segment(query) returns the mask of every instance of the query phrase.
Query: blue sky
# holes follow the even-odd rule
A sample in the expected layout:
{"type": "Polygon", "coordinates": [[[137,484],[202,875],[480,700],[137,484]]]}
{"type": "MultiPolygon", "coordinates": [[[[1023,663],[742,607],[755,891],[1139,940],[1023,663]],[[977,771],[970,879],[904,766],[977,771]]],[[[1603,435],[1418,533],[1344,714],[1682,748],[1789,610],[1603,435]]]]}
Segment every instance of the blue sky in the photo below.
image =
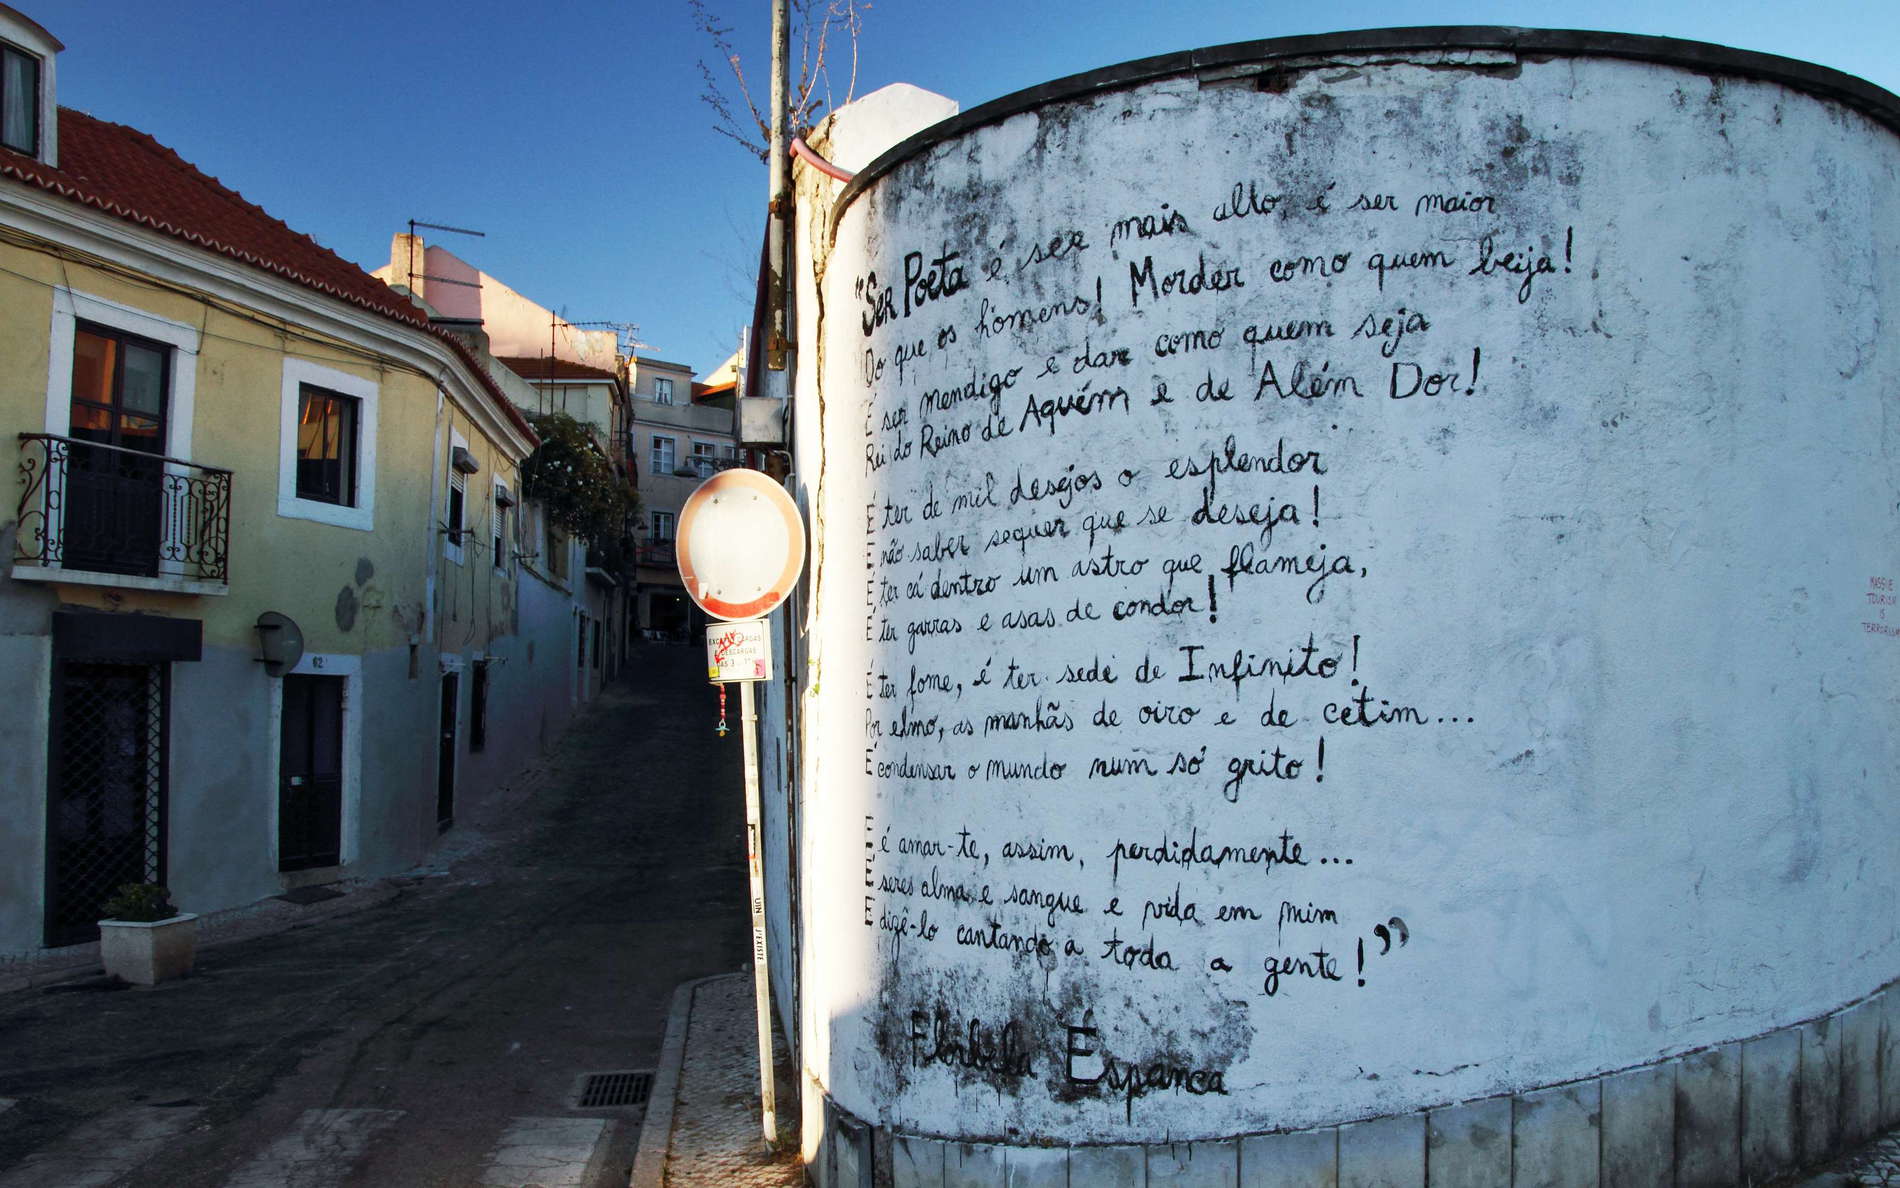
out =
{"type": "MultiPolygon", "coordinates": [[[[576,321],[633,321],[653,353],[708,372],[730,353],[747,314],[766,186],[764,167],[712,130],[696,62],[714,57],[684,0],[476,0],[430,7],[379,0],[202,0],[161,4],[146,0],[11,0],[65,43],[59,78],[62,103],[145,130],[295,228],[369,269],[386,262],[390,237],[412,218],[486,231],[483,240],[444,235],[438,240],[525,294],[576,321]]],[[[1685,37],[1810,60],[1900,91],[1900,17],[1890,0],[1537,3],[1340,0],[1330,4],[1153,2],[1149,0],[875,0],[859,43],[859,94],[899,80],[946,94],[966,107],[1064,75],[1174,50],[1283,35],[1423,24],[1493,24],[1594,29],[1685,37]]],[[[759,86],[768,74],[768,0],[707,0],[727,22],[759,86]]]]}

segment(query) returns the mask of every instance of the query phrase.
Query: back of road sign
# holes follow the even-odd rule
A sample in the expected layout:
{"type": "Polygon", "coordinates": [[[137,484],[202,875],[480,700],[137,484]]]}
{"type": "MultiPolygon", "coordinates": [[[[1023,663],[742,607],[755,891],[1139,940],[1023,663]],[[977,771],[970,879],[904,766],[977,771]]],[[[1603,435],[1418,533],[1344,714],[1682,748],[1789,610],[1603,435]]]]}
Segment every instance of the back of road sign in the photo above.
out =
{"type": "Polygon", "coordinates": [[[798,580],[804,563],[805,535],[799,510],[785,490],[761,471],[732,468],[703,482],[686,501],[680,516],[677,562],[686,592],[707,615],[726,621],[759,617],[778,607],[798,580]]]}

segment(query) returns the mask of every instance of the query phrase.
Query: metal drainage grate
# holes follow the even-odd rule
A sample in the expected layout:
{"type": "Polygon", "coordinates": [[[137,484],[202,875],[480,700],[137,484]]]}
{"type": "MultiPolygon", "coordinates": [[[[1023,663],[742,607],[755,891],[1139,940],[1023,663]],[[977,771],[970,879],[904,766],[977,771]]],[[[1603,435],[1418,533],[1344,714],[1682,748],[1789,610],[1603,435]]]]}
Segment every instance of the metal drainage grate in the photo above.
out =
{"type": "Polygon", "coordinates": [[[652,1089],[654,1076],[653,1072],[641,1070],[585,1074],[581,1080],[573,1108],[593,1109],[646,1106],[652,1089]]]}

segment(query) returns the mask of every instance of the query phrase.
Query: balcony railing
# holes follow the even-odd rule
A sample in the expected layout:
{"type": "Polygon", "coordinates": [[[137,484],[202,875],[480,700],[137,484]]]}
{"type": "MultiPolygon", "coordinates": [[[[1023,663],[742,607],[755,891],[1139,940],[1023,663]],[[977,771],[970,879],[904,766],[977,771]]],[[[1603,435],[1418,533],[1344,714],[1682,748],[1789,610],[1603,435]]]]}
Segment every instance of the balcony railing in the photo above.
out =
{"type": "Polygon", "coordinates": [[[129,449],[49,434],[22,433],[20,466],[24,488],[18,509],[14,576],[53,577],[55,573],[121,575],[163,587],[186,584],[227,585],[232,471],[129,449]]]}
{"type": "Polygon", "coordinates": [[[643,544],[637,547],[637,563],[642,566],[658,567],[671,569],[677,566],[674,541],[667,541],[658,543],[643,544]]]}

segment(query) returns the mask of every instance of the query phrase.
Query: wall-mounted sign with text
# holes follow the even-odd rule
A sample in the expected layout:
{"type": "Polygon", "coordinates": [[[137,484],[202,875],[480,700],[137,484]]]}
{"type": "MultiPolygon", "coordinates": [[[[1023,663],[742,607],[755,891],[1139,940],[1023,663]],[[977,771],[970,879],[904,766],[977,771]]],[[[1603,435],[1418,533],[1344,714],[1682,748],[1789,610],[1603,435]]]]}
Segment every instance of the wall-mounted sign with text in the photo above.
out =
{"type": "Polygon", "coordinates": [[[708,679],[715,683],[767,680],[772,679],[771,647],[764,619],[715,623],[707,628],[708,679]]]}

